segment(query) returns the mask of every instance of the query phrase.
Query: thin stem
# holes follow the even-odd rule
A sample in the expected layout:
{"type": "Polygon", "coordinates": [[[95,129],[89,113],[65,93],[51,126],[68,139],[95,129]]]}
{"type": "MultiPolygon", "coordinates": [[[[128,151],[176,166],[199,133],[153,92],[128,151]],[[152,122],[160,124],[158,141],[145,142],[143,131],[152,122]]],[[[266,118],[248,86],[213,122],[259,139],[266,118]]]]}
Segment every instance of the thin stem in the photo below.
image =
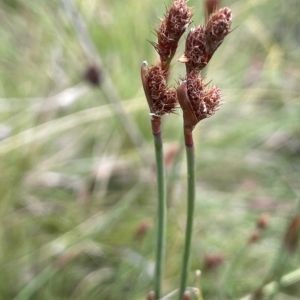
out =
{"type": "Polygon", "coordinates": [[[163,150],[163,146],[160,127],[161,125],[161,121],[160,117],[153,116],[151,121],[154,140],[156,160],[157,191],[158,193],[158,210],[157,217],[158,215],[157,226],[157,244],[156,255],[155,278],[154,288],[155,292],[155,299],[159,299],[161,294],[161,284],[163,276],[163,266],[165,254],[165,247],[166,225],[166,201],[165,197],[164,166],[163,150]]]}
{"type": "Polygon", "coordinates": [[[192,134],[192,127],[184,127],[185,139],[186,150],[187,164],[187,182],[188,186],[187,195],[187,215],[185,237],[185,243],[183,257],[183,262],[181,274],[181,279],[179,293],[179,300],[181,300],[186,288],[188,275],[191,245],[192,236],[193,228],[194,206],[195,200],[195,159],[194,146],[192,134]]]}
{"type": "Polygon", "coordinates": [[[184,147],[182,144],[178,150],[178,151],[172,164],[172,166],[169,172],[167,182],[166,184],[167,188],[167,194],[166,199],[167,203],[167,207],[170,207],[172,204],[173,194],[174,190],[174,186],[175,186],[178,179],[178,171],[177,171],[180,167],[180,163],[181,163],[184,147]]]}

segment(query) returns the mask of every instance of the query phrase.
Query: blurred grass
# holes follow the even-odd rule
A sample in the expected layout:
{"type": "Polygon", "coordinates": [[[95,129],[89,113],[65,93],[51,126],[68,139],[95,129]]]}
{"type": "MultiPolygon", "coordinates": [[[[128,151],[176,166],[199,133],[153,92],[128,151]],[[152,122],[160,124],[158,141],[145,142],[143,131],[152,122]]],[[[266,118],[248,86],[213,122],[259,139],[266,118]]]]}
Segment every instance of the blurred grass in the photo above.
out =
{"type": "MultiPolygon", "coordinates": [[[[165,11],[165,3],[158,1],[75,1],[84,19],[104,66],[120,95],[127,112],[135,121],[146,141],[145,150],[149,158],[148,166],[141,162],[138,152],[102,93],[83,81],[83,75],[88,65],[88,60],[81,48],[71,23],[59,0],[44,1],[2,0],[0,4],[0,156],[0,238],[0,299],[143,299],[152,287],[154,236],[156,201],[153,167],[154,158],[147,105],[140,84],[139,69],[143,59],[154,64],[157,60],[157,54],[146,40],[154,40],[153,28],[165,11]],[[73,103],[66,105],[62,104],[65,97],[55,97],[64,90],[70,97],[70,87],[74,87],[73,103]],[[136,230],[145,220],[151,226],[144,236],[136,237],[136,230]]],[[[222,3],[232,8],[234,17],[233,31],[214,56],[207,71],[207,81],[211,80],[222,88],[226,103],[214,117],[201,123],[196,134],[197,166],[197,195],[192,262],[193,269],[202,269],[201,283],[204,299],[220,299],[219,292],[227,269],[249,238],[261,213],[270,213],[271,221],[261,241],[250,246],[229,281],[233,299],[237,299],[250,292],[260,284],[279,248],[286,225],[294,210],[299,193],[300,157],[299,103],[300,87],[299,1],[237,1],[229,0],[222,3]],[[223,254],[226,263],[215,269],[205,269],[205,257],[209,254],[223,254]]],[[[180,162],[177,169],[178,177],[169,210],[165,294],[178,287],[185,218],[185,164],[180,162]]],[[[167,143],[180,142],[182,121],[180,114],[164,117],[164,138],[167,143]]],[[[204,20],[202,2],[189,0],[189,5],[194,7],[194,25],[204,20]]],[[[279,299],[288,299],[292,295],[297,299],[300,293],[299,284],[284,289],[279,299]]],[[[283,270],[287,273],[299,267],[300,257],[297,251],[283,270]]],[[[173,78],[184,74],[183,66],[175,62],[173,68],[173,78]]],[[[184,46],[182,41],[178,55],[184,46]]]]}

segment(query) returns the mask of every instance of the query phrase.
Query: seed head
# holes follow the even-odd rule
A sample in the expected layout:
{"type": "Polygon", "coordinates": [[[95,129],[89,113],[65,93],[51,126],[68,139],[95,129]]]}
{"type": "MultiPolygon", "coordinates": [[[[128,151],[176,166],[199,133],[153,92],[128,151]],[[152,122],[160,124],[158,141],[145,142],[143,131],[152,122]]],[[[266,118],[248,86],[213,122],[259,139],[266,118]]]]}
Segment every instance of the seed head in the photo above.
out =
{"type": "Polygon", "coordinates": [[[231,10],[227,7],[225,7],[216,12],[211,15],[206,25],[204,39],[205,37],[205,44],[207,53],[211,56],[221,44],[226,36],[230,33],[230,29],[232,20],[232,15],[231,10]]]}
{"type": "Polygon", "coordinates": [[[187,93],[193,110],[198,122],[213,115],[221,103],[221,90],[217,87],[207,88],[207,86],[197,72],[191,72],[187,77],[187,93]]]}
{"type": "Polygon", "coordinates": [[[142,70],[142,79],[145,92],[147,98],[149,107],[152,114],[159,116],[166,114],[172,113],[175,109],[177,104],[177,96],[175,88],[171,88],[167,87],[166,79],[166,72],[159,66],[152,66],[147,70],[144,68],[146,67],[143,63],[142,70]]]}
{"type": "Polygon", "coordinates": [[[193,70],[195,70],[199,71],[205,67],[208,62],[209,59],[206,51],[204,38],[205,30],[204,26],[201,25],[196,28],[192,28],[189,33],[186,39],[185,50],[184,55],[178,60],[185,63],[186,63],[187,73],[189,73],[193,70]]]}
{"type": "Polygon", "coordinates": [[[192,16],[190,8],[188,8],[185,1],[183,0],[176,0],[178,1],[174,1],[169,10],[166,14],[166,18],[165,18],[170,38],[178,41],[190,23],[191,16],[192,16]]]}
{"type": "Polygon", "coordinates": [[[162,21],[159,27],[156,31],[158,42],[151,42],[151,43],[159,54],[162,65],[168,64],[174,55],[176,51],[178,44],[179,40],[186,29],[189,26],[191,17],[192,16],[190,8],[188,8],[184,0],[175,0],[168,11],[166,12],[165,17],[162,21]]]}

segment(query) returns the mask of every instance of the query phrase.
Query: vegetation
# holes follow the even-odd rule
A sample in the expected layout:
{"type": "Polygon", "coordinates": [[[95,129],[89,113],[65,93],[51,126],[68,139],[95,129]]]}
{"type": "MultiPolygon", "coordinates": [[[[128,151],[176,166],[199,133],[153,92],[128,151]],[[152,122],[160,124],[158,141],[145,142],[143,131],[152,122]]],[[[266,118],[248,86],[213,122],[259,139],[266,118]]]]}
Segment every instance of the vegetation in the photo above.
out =
{"type": "MultiPolygon", "coordinates": [[[[0,0],[0,7],[0,156],[0,267],[0,299],[60,299],[144,299],[153,287],[153,279],[156,239],[154,226],[157,215],[157,202],[153,144],[148,106],[141,85],[139,72],[142,61],[156,62],[159,58],[148,41],[156,40],[150,24],[156,25],[165,10],[164,1],[105,1],[87,0],[74,2],[83,22],[70,11],[70,1],[0,0]],[[89,34],[91,43],[85,33],[77,30],[83,24],[89,34]]],[[[300,176],[299,83],[300,74],[298,1],[249,0],[245,1],[224,0],[221,5],[232,8],[234,32],[229,35],[212,58],[206,71],[208,80],[221,87],[225,103],[214,117],[203,121],[194,131],[196,158],[196,192],[193,239],[190,269],[202,271],[200,280],[191,274],[187,285],[201,288],[204,300],[225,299],[241,299],[269,282],[291,273],[294,277],[287,277],[273,299],[297,299],[300,293],[299,279],[300,256],[288,232],[298,232],[297,220],[300,176]],[[268,222],[263,230],[255,224],[262,214],[268,222]]],[[[165,268],[162,294],[166,295],[179,287],[186,215],[186,171],[182,145],[182,117],[174,114],[164,117],[162,121],[167,179],[168,218],[165,268]]],[[[173,76],[169,82],[174,85],[178,75],[185,76],[185,66],[176,61],[184,51],[183,38],[171,66],[173,76]]],[[[190,0],[195,25],[203,22],[203,8],[198,1],[190,0]]]]}

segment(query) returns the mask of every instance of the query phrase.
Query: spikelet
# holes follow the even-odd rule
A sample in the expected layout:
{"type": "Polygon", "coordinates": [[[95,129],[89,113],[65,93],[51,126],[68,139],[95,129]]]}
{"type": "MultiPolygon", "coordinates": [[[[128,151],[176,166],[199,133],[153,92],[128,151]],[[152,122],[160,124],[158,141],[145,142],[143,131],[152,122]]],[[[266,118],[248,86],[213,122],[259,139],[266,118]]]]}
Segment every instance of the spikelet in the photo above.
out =
{"type": "Polygon", "coordinates": [[[196,124],[202,120],[211,116],[217,111],[218,107],[222,104],[221,99],[221,93],[220,88],[216,87],[208,87],[200,76],[198,72],[194,71],[187,75],[186,80],[182,81],[177,90],[177,95],[179,103],[183,111],[183,116],[185,127],[194,128],[196,124]]]}
{"type": "Polygon", "coordinates": [[[206,50],[209,55],[212,56],[213,54],[221,44],[226,36],[230,33],[230,29],[232,20],[232,15],[231,10],[227,7],[225,7],[216,12],[211,15],[205,27],[205,33],[204,35],[206,50]]]}
{"type": "Polygon", "coordinates": [[[152,114],[156,116],[160,116],[174,112],[177,105],[177,96],[175,88],[168,88],[166,81],[166,75],[164,71],[160,65],[152,66],[147,69],[147,65],[144,63],[142,67],[142,80],[144,89],[148,102],[149,107],[152,114]]]}
{"type": "Polygon", "coordinates": [[[208,60],[208,56],[206,50],[204,36],[205,30],[204,26],[200,25],[196,28],[192,28],[189,33],[186,39],[185,50],[184,54],[178,61],[186,63],[187,73],[189,73],[193,70],[201,71],[207,64],[208,60]]]}
{"type": "Polygon", "coordinates": [[[221,90],[217,87],[208,88],[208,87],[204,82],[197,72],[191,72],[187,77],[187,92],[189,99],[190,103],[198,122],[213,115],[217,110],[221,103],[221,90]]]}
{"type": "Polygon", "coordinates": [[[165,17],[162,21],[159,27],[156,31],[158,42],[150,42],[154,47],[158,53],[163,67],[169,64],[175,53],[178,45],[179,40],[189,25],[192,16],[190,8],[188,8],[184,0],[175,0],[168,11],[167,11],[165,17]]]}
{"type": "Polygon", "coordinates": [[[186,39],[185,50],[184,54],[179,58],[179,61],[185,63],[186,65],[187,74],[193,71],[200,71],[207,65],[211,58],[214,53],[221,44],[226,36],[230,33],[231,20],[232,20],[231,10],[229,8],[225,7],[214,13],[210,16],[208,21],[205,26],[201,25],[195,28],[191,29],[186,39]]]}

